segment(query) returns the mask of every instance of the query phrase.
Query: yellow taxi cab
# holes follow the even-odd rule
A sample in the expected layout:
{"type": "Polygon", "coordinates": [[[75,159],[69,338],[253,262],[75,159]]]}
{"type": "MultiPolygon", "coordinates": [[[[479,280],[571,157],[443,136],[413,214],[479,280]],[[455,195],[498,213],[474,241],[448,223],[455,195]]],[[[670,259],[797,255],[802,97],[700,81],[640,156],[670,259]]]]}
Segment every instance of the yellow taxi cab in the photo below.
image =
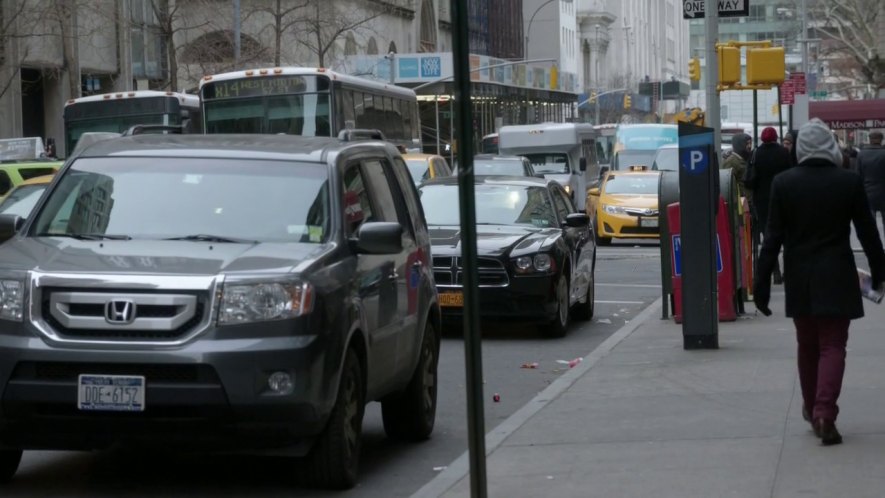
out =
{"type": "Polygon", "coordinates": [[[401,155],[404,160],[416,186],[427,180],[439,177],[452,176],[452,171],[445,159],[442,156],[429,154],[411,153],[401,155]]]}
{"type": "Polygon", "coordinates": [[[26,137],[24,138],[0,139],[0,200],[4,197],[15,187],[30,179],[40,176],[54,174],[62,167],[63,161],[45,157],[45,149],[41,137],[26,137]]]}
{"type": "Polygon", "coordinates": [[[0,214],[12,214],[17,215],[23,218],[27,218],[41,196],[53,179],[55,175],[44,175],[25,180],[9,191],[7,195],[0,200],[0,214]]]}
{"type": "Polygon", "coordinates": [[[659,171],[650,171],[647,166],[632,166],[627,169],[608,172],[600,186],[589,190],[587,204],[587,212],[594,221],[597,241],[599,245],[609,245],[613,238],[659,238],[658,217],[658,195],[659,171]]]}

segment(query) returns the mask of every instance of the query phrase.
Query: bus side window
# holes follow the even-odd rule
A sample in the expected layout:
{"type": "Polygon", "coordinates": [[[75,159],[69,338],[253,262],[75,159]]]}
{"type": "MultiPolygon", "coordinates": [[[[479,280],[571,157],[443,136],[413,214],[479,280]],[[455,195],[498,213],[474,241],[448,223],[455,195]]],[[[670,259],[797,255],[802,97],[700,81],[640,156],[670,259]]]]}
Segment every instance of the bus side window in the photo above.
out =
{"type": "Polygon", "coordinates": [[[354,101],[354,92],[349,89],[343,89],[340,91],[341,99],[340,103],[341,109],[340,114],[343,120],[338,127],[341,129],[346,129],[348,121],[354,126],[356,120],[355,116],[354,101]]]}

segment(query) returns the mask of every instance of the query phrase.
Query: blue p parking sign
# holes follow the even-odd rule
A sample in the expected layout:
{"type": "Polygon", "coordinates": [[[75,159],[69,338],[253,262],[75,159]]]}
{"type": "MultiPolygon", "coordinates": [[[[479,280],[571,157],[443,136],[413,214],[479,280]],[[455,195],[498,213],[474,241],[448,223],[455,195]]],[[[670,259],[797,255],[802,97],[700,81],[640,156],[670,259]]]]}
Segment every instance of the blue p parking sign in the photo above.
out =
{"type": "Polygon", "coordinates": [[[687,173],[695,175],[704,173],[709,168],[709,155],[706,148],[686,148],[681,151],[680,165],[687,173]]]}

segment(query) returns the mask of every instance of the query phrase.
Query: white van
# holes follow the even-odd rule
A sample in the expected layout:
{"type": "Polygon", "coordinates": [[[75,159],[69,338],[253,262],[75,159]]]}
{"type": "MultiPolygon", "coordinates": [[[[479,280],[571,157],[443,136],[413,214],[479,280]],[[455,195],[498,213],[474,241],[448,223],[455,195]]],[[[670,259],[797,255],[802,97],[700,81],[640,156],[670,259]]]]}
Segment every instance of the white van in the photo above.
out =
{"type": "Polygon", "coordinates": [[[587,190],[598,181],[599,167],[596,157],[596,139],[598,132],[592,125],[581,123],[544,123],[531,125],[517,125],[503,126],[499,131],[499,149],[501,154],[525,156],[529,159],[536,173],[555,180],[565,187],[566,191],[571,195],[577,209],[582,212],[585,206],[587,190]]]}

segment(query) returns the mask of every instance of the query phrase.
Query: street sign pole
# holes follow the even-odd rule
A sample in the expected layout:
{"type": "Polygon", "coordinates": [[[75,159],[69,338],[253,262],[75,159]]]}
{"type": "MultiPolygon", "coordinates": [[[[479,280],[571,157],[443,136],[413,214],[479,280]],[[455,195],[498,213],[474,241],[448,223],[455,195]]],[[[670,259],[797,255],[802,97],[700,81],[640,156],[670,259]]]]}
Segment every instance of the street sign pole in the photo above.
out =
{"type": "Polygon", "coordinates": [[[457,121],[458,151],[459,161],[458,174],[464,299],[463,318],[465,345],[466,385],[468,420],[468,439],[471,498],[483,498],[487,496],[486,458],[483,402],[481,336],[479,324],[478,277],[475,195],[473,160],[473,130],[469,52],[469,32],[467,2],[460,0],[450,0],[450,7],[453,14],[453,51],[455,94],[458,112],[457,121]]]}
{"type": "Polygon", "coordinates": [[[717,0],[705,0],[705,52],[706,66],[705,83],[707,108],[706,113],[706,120],[714,129],[714,152],[718,159],[721,153],[721,140],[720,101],[717,87],[719,71],[716,44],[718,37],[718,7],[717,0]]]}
{"type": "Polygon", "coordinates": [[[679,193],[681,236],[680,261],[676,261],[682,272],[682,301],[684,349],[718,349],[718,306],[717,261],[719,246],[716,240],[716,213],[719,197],[719,180],[718,157],[714,148],[714,129],[680,122],[678,126],[679,134],[679,193]]]}

